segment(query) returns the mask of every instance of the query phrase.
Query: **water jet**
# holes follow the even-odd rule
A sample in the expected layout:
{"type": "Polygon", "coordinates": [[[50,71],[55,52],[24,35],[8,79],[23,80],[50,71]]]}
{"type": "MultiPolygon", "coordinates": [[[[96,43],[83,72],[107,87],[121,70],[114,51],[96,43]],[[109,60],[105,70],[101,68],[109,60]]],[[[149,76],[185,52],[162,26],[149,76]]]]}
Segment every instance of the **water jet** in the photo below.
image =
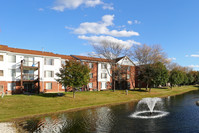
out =
{"type": "Polygon", "coordinates": [[[156,98],[144,98],[138,102],[137,108],[138,111],[137,111],[131,115],[130,117],[136,118],[147,119],[154,118],[158,118],[168,115],[169,113],[164,111],[158,110],[154,110],[155,106],[162,106],[163,104],[162,99],[160,98],[154,97],[156,98]],[[141,106],[142,107],[143,106],[143,104],[145,108],[143,109],[145,110],[143,110],[139,110],[141,106]],[[146,109],[147,106],[147,111],[146,109]]]}

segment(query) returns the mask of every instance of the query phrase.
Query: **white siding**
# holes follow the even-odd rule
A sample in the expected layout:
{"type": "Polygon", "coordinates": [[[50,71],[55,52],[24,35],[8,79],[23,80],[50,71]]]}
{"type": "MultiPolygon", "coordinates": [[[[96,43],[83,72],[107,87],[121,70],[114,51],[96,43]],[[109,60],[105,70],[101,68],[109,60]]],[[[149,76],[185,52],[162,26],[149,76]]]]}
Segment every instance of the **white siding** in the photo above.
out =
{"type": "Polygon", "coordinates": [[[110,68],[111,68],[109,64],[107,62],[107,69],[101,69],[101,63],[98,63],[98,81],[101,82],[110,82],[110,74],[109,76],[110,72],[110,68]],[[102,79],[101,76],[102,73],[107,73],[107,78],[106,79],[102,79]]]}
{"type": "MultiPolygon", "coordinates": [[[[0,61],[0,66],[1,66],[0,70],[3,70],[4,72],[4,76],[0,77],[0,81],[15,81],[20,80],[21,76],[20,78],[21,73],[20,70],[21,60],[23,60],[25,56],[28,57],[33,57],[35,62],[40,62],[40,75],[41,81],[56,81],[55,78],[58,78],[55,75],[58,71],[59,73],[59,69],[61,66],[61,58],[57,57],[42,56],[38,55],[25,54],[9,52],[7,51],[0,51],[0,55],[2,55],[4,56],[4,60],[2,61],[0,61]],[[45,78],[44,75],[44,71],[46,71],[47,70],[52,71],[54,72],[54,77],[49,78],[45,78]],[[44,60],[46,57],[54,60],[54,65],[44,65],[44,60]],[[16,55],[16,63],[12,63],[8,61],[8,55],[16,55]],[[14,77],[9,74],[10,69],[16,69],[16,76],[14,76],[14,77]]],[[[34,74],[37,75],[38,75],[38,71],[35,71],[34,74]]]]}

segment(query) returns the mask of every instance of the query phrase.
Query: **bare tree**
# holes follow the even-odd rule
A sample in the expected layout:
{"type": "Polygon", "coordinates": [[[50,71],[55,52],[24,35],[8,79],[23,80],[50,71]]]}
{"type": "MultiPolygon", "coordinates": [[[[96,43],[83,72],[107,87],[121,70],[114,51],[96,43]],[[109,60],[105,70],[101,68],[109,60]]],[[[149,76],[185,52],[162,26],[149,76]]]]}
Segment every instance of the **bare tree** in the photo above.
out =
{"type": "MultiPolygon", "coordinates": [[[[145,44],[141,45],[134,45],[131,51],[131,52],[130,56],[132,60],[136,62],[138,70],[139,70],[137,77],[138,77],[138,82],[142,82],[146,84],[146,90],[148,87],[148,81],[150,81],[152,77],[149,76],[151,76],[151,72],[149,72],[149,70],[152,71],[152,67],[151,69],[149,69],[151,64],[155,64],[159,62],[163,62],[161,63],[166,64],[169,62],[166,54],[163,50],[160,45],[155,45],[149,46],[145,44]],[[145,77],[145,79],[147,79],[147,82],[146,81],[143,77],[145,77]]],[[[141,87],[140,88],[141,90],[141,87]]]]}
{"type": "Polygon", "coordinates": [[[119,43],[106,41],[102,41],[101,43],[97,45],[95,44],[92,45],[96,55],[100,58],[104,58],[108,60],[107,63],[110,65],[111,73],[109,71],[107,67],[107,71],[110,77],[112,77],[113,92],[116,88],[116,80],[121,79],[119,78],[122,72],[121,73],[122,68],[124,72],[124,68],[117,64],[118,60],[119,57],[126,56],[128,53],[130,48],[126,46],[119,43]]]}
{"type": "Polygon", "coordinates": [[[130,55],[131,58],[139,65],[153,64],[158,62],[167,63],[168,63],[167,55],[166,54],[163,50],[160,45],[155,45],[149,46],[145,44],[141,45],[134,45],[130,55]]]}

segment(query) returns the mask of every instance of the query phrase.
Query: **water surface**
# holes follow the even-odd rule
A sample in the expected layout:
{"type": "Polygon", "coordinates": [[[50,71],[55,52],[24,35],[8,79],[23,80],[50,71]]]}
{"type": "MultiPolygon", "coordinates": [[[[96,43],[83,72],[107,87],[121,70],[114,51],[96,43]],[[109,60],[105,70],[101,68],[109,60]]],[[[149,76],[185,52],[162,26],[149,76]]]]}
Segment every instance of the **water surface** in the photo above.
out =
{"type": "Polygon", "coordinates": [[[110,106],[101,107],[74,112],[52,115],[28,119],[23,121],[17,122],[14,125],[19,132],[31,132],[58,133],[56,132],[65,133],[110,133],[108,132],[115,133],[143,133],[147,132],[164,133],[199,133],[199,106],[196,106],[195,102],[199,99],[199,91],[193,91],[188,93],[176,96],[161,99],[164,103],[160,110],[163,110],[169,112],[169,115],[161,118],[151,119],[140,119],[128,117],[136,111],[136,107],[137,103],[135,102],[123,104],[122,105],[110,106]]]}

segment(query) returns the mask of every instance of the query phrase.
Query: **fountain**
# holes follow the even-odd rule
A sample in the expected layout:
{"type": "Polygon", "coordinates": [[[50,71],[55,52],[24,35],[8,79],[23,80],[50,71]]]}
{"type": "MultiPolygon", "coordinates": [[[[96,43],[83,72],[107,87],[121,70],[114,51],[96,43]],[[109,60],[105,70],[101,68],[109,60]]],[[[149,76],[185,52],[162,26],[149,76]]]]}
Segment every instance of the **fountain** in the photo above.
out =
{"type": "Polygon", "coordinates": [[[147,119],[154,118],[158,118],[168,115],[169,113],[164,111],[158,110],[154,110],[155,106],[160,106],[161,108],[163,103],[161,98],[154,97],[156,98],[144,98],[140,101],[138,102],[137,109],[138,110],[142,107],[144,107],[145,110],[137,111],[130,116],[130,117],[137,118],[147,119]],[[146,109],[147,106],[147,111],[146,109]]]}

